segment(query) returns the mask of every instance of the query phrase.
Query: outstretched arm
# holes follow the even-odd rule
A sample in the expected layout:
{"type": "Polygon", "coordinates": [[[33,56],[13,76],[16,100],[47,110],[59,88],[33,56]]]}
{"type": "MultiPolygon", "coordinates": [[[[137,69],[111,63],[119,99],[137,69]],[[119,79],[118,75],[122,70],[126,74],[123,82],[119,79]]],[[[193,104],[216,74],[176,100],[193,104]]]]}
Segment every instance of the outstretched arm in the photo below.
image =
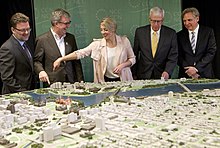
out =
{"type": "Polygon", "coordinates": [[[53,69],[54,71],[58,68],[60,67],[60,63],[64,61],[75,60],[77,59],[77,56],[75,52],[73,52],[65,56],[58,58],[53,64],[53,69]]]}

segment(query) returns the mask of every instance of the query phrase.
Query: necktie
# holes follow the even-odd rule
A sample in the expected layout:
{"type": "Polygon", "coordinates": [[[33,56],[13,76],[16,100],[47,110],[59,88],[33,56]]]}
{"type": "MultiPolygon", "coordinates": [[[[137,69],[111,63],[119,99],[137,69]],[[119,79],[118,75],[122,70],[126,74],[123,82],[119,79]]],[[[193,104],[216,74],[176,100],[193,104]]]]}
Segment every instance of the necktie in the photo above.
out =
{"type": "Polygon", "coordinates": [[[29,60],[32,61],[32,57],[26,44],[24,43],[23,45],[23,49],[25,52],[29,60]]]}
{"type": "Polygon", "coordinates": [[[155,32],[153,32],[152,41],[152,52],[153,58],[155,55],[156,51],[158,42],[157,33],[155,32]]]}
{"type": "Polygon", "coordinates": [[[195,53],[195,46],[196,48],[195,39],[195,33],[194,32],[190,32],[192,33],[191,41],[191,45],[193,53],[195,53]]]}

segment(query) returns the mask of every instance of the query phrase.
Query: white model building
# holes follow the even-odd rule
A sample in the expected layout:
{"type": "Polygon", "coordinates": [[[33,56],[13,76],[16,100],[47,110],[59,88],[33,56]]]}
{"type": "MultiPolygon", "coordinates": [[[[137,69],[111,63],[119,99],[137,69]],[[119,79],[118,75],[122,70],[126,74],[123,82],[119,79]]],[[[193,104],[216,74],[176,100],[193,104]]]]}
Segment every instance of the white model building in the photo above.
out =
{"type": "Polygon", "coordinates": [[[169,91],[168,94],[169,99],[173,99],[173,91],[169,91]]]}
{"type": "Polygon", "coordinates": [[[87,110],[79,110],[79,116],[86,116],[87,114],[87,110]]]}
{"type": "Polygon", "coordinates": [[[0,110],[6,110],[7,106],[5,105],[0,104],[0,110]]]}
{"type": "Polygon", "coordinates": [[[51,127],[47,127],[43,128],[43,139],[42,140],[46,142],[54,140],[53,128],[51,127]]]}
{"type": "Polygon", "coordinates": [[[5,99],[1,101],[2,103],[2,105],[6,105],[6,106],[10,104],[10,101],[5,99]]]}
{"type": "Polygon", "coordinates": [[[72,113],[69,114],[67,118],[68,118],[68,123],[69,123],[73,122],[77,120],[77,114],[72,112],[72,113]]]}
{"type": "Polygon", "coordinates": [[[18,124],[22,124],[27,123],[28,120],[27,117],[18,117],[16,120],[18,124]]]}
{"type": "Polygon", "coordinates": [[[95,119],[96,127],[102,130],[103,130],[107,129],[105,127],[105,119],[103,118],[98,118],[98,117],[95,119]]]}
{"type": "Polygon", "coordinates": [[[62,87],[62,83],[60,82],[56,82],[52,84],[51,83],[50,88],[58,89],[61,89],[62,87]]]}
{"type": "Polygon", "coordinates": [[[61,128],[60,126],[56,126],[56,124],[50,124],[50,125],[44,128],[43,129],[43,133],[39,134],[41,135],[39,136],[41,141],[48,142],[53,140],[58,137],[62,134],[61,128]]]}
{"type": "Polygon", "coordinates": [[[99,112],[100,110],[97,108],[90,108],[92,109],[87,109],[87,111],[89,115],[93,115],[99,112]]]}

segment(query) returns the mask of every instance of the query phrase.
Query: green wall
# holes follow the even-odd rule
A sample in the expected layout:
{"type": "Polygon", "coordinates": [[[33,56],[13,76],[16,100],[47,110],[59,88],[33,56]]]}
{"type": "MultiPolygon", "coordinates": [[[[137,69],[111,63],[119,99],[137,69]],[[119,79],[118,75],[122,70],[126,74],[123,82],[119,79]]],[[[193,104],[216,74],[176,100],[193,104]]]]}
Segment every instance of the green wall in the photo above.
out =
{"type": "MultiPolygon", "coordinates": [[[[148,24],[148,14],[151,7],[158,6],[164,8],[165,12],[165,19],[164,24],[178,31],[181,29],[181,0],[35,0],[34,3],[35,11],[36,33],[37,36],[49,30],[50,26],[50,16],[52,11],[57,8],[63,8],[67,10],[71,15],[71,27],[69,28],[69,32],[75,34],[77,43],[79,49],[87,46],[91,42],[93,38],[101,38],[101,35],[99,25],[101,19],[106,16],[111,16],[117,21],[118,27],[117,33],[121,35],[126,35],[130,40],[133,46],[133,41],[135,30],[137,27],[148,24]]],[[[82,62],[85,81],[93,82],[93,67],[91,58],[88,57],[81,60],[82,62]]],[[[176,68],[173,78],[175,78],[178,70],[176,68]]]]}

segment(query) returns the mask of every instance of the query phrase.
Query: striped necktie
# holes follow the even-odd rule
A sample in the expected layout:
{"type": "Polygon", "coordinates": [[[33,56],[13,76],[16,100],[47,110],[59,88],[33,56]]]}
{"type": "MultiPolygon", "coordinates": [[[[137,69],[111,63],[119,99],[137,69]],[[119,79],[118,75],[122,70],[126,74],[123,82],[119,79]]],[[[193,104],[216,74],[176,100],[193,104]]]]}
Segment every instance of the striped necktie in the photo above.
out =
{"type": "Polygon", "coordinates": [[[195,32],[191,32],[192,34],[191,41],[191,45],[193,53],[195,53],[196,44],[195,43],[195,32]]]}
{"type": "Polygon", "coordinates": [[[153,58],[155,55],[156,51],[158,42],[157,33],[155,32],[153,32],[152,41],[152,52],[153,58]]]}

